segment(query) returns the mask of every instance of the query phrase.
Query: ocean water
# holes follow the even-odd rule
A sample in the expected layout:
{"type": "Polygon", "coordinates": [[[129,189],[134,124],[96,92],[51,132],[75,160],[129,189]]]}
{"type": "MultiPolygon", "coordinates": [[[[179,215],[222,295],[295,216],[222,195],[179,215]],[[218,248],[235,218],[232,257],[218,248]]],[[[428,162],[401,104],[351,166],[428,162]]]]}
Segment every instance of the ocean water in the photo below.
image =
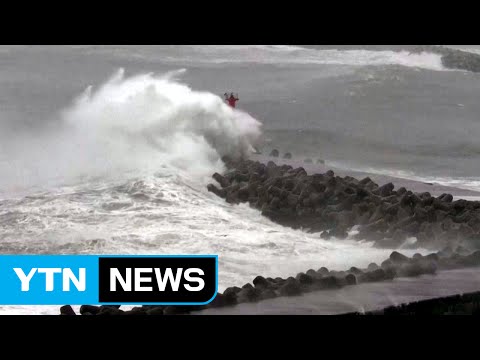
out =
{"type": "MultiPolygon", "coordinates": [[[[252,144],[268,151],[273,148],[292,152],[295,158],[312,157],[323,159],[334,167],[375,172],[454,185],[461,188],[480,190],[477,179],[480,149],[478,145],[480,80],[478,74],[444,69],[438,55],[426,53],[411,55],[406,51],[364,48],[276,46],[0,46],[0,254],[218,254],[220,262],[220,289],[249,282],[256,276],[289,276],[308,269],[324,266],[338,270],[353,266],[363,266],[384,260],[391,251],[375,249],[367,242],[359,243],[352,240],[321,240],[318,235],[290,229],[274,224],[246,205],[232,206],[205,190],[213,172],[223,170],[221,155],[250,152],[252,144]],[[240,95],[238,110],[232,110],[222,102],[222,93],[234,91],[240,95]]],[[[20,307],[0,306],[0,313],[58,313],[58,307],[20,307]]]]}

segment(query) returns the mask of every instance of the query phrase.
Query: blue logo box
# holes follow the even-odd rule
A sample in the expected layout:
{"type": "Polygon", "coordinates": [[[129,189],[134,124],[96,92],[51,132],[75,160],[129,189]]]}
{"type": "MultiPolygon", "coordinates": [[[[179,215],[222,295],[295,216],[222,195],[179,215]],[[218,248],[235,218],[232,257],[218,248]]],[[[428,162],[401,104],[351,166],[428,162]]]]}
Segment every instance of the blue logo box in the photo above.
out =
{"type": "Polygon", "coordinates": [[[123,259],[139,259],[157,259],[160,264],[163,260],[174,259],[178,262],[184,259],[187,268],[187,263],[197,259],[209,258],[215,260],[215,284],[210,287],[215,290],[210,300],[201,302],[190,301],[174,302],[138,302],[132,301],[115,303],[121,304],[144,305],[148,304],[157,305],[206,305],[215,298],[218,288],[218,255],[141,255],[137,256],[123,255],[0,255],[0,305],[58,305],[62,304],[77,305],[87,304],[92,305],[98,305],[113,304],[99,301],[99,260],[108,258],[123,259]]]}

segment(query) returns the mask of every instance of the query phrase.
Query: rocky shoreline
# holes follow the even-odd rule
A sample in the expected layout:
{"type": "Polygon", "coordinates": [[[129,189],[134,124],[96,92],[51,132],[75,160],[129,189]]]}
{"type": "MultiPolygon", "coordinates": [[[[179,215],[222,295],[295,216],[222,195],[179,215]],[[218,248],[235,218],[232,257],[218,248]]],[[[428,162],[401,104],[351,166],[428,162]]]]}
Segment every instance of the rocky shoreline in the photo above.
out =
{"type": "Polygon", "coordinates": [[[232,204],[245,203],[260,210],[262,214],[271,220],[282,225],[315,233],[321,233],[321,237],[327,239],[331,237],[343,240],[353,228],[359,232],[353,237],[358,240],[374,241],[376,247],[396,249],[400,247],[419,248],[438,250],[449,246],[455,248],[459,246],[471,251],[480,249],[480,201],[453,200],[453,195],[445,193],[437,197],[432,196],[429,192],[415,193],[402,187],[396,190],[393,183],[378,185],[368,177],[359,180],[349,176],[338,176],[331,170],[321,174],[308,175],[303,167],[294,168],[289,165],[277,166],[272,160],[266,164],[251,160],[223,158],[228,170],[225,174],[214,174],[213,179],[219,184],[208,184],[208,190],[232,204]],[[407,243],[413,238],[417,239],[412,243],[407,243]]]}
{"type": "MultiPolygon", "coordinates": [[[[351,50],[365,49],[371,51],[393,51],[398,52],[407,51],[413,54],[425,52],[441,55],[442,64],[445,68],[464,70],[474,72],[480,72],[480,55],[471,52],[454,49],[439,45],[342,45],[341,48],[351,50]]],[[[301,45],[307,48],[321,49],[328,48],[330,46],[322,45],[319,47],[316,45],[301,45]]],[[[330,48],[338,50],[338,45],[331,45],[330,48]]]]}
{"type": "MultiPolygon", "coordinates": [[[[480,266],[480,201],[454,200],[452,194],[443,194],[435,198],[428,193],[414,193],[404,188],[396,190],[392,182],[380,186],[367,177],[361,180],[348,176],[343,177],[337,176],[330,170],[325,173],[309,175],[302,167],[294,168],[289,165],[277,166],[272,160],[265,164],[257,161],[224,157],[223,160],[228,170],[223,174],[214,173],[213,178],[217,184],[208,184],[207,189],[231,204],[247,203],[251,206],[260,210],[263,215],[282,225],[313,232],[320,232],[322,238],[334,237],[338,239],[346,238],[349,231],[357,229],[356,239],[374,241],[376,246],[390,248],[405,247],[407,238],[416,237],[418,241],[410,243],[410,247],[437,249],[426,257],[418,253],[409,258],[396,251],[386,260],[379,265],[372,263],[365,270],[353,267],[344,271],[333,271],[326,268],[312,269],[287,278],[266,278],[260,275],[247,284],[228,288],[206,306],[162,306],[148,305],[125,311],[118,306],[95,306],[83,305],[80,309],[81,315],[162,315],[185,314],[206,309],[229,307],[244,303],[253,303],[284,296],[299,296],[306,293],[340,288],[365,283],[388,281],[400,277],[415,277],[426,274],[434,274],[438,271],[480,266]]],[[[72,308],[66,304],[59,312],[63,315],[76,315],[72,308]]]]}
{"type": "MultiPolygon", "coordinates": [[[[339,289],[346,286],[353,286],[366,283],[372,283],[392,280],[398,277],[416,277],[427,274],[434,274],[438,271],[455,269],[480,267],[480,251],[462,255],[462,249],[446,249],[442,251],[424,256],[417,254],[410,258],[396,251],[391,253],[390,257],[380,264],[371,263],[367,268],[363,269],[353,267],[345,271],[335,271],[322,267],[317,270],[311,269],[288,278],[266,278],[258,275],[252,282],[239,287],[235,286],[227,288],[223,293],[218,293],[215,299],[210,304],[203,306],[164,306],[146,305],[125,311],[120,309],[120,306],[99,306],[83,305],[80,309],[80,315],[170,315],[187,314],[207,309],[231,307],[244,303],[253,303],[280,297],[290,297],[318,291],[339,289]]],[[[67,305],[60,308],[60,315],[77,315],[72,307],[67,305]]]]}
{"type": "Polygon", "coordinates": [[[414,53],[429,52],[441,55],[442,64],[447,68],[452,69],[456,69],[469,71],[474,72],[480,72],[480,55],[469,52],[448,48],[442,46],[428,45],[419,46],[409,52],[414,53]]]}

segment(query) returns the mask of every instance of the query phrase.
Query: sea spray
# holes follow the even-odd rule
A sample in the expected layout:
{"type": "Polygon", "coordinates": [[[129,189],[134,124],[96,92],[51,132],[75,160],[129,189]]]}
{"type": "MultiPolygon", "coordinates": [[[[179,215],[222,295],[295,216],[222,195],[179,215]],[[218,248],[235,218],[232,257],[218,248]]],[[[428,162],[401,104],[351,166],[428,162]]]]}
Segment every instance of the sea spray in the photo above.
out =
{"type": "Polygon", "coordinates": [[[135,174],[154,171],[167,167],[173,171],[182,171],[192,175],[206,176],[223,169],[222,155],[245,155],[260,134],[261,123],[245,112],[231,108],[217,95],[207,92],[196,91],[176,80],[185,70],[175,71],[159,75],[148,73],[126,77],[123,69],[119,69],[112,77],[98,87],[90,86],[65,109],[60,112],[56,127],[16,141],[10,149],[13,154],[7,154],[8,160],[0,163],[1,171],[6,174],[0,181],[4,190],[21,185],[25,187],[47,183],[56,180],[64,182],[87,177],[120,178],[127,172],[135,174]]]}
{"type": "Polygon", "coordinates": [[[223,155],[245,155],[251,147],[251,143],[260,135],[260,122],[244,112],[230,108],[221,98],[211,93],[195,91],[174,79],[184,71],[177,71],[158,76],[151,74],[141,74],[125,78],[122,68],[113,77],[96,90],[90,88],[76,100],[73,106],[63,112],[64,119],[77,136],[81,146],[91,153],[87,160],[102,158],[112,164],[128,168],[147,167],[167,165],[189,171],[210,173],[218,168],[220,159],[223,155]]]}

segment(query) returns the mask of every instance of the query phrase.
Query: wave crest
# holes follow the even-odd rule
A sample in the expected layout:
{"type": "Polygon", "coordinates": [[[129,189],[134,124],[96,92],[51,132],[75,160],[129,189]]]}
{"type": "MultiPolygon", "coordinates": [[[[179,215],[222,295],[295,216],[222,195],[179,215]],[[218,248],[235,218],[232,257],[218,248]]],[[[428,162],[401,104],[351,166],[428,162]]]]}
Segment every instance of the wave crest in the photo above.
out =
{"type": "Polygon", "coordinates": [[[190,171],[203,171],[210,172],[217,167],[222,156],[227,155],[237,156],[244,155],[251,149],[251,145],[260,134],[261,123],[246,113],[227,106],[219,96],[206,92],[194,91],[186,85],[179,82],[175,79],[186,71],[183,69],[158,76],[151,73],[125,77],[124,70],[121,69],[95,91],[91,86],[78,98],[72,106],[63,112],[64,119],[90,154],[86,159],[103,159],[117,166],[135,167],[168,165],[190,171]]]}

